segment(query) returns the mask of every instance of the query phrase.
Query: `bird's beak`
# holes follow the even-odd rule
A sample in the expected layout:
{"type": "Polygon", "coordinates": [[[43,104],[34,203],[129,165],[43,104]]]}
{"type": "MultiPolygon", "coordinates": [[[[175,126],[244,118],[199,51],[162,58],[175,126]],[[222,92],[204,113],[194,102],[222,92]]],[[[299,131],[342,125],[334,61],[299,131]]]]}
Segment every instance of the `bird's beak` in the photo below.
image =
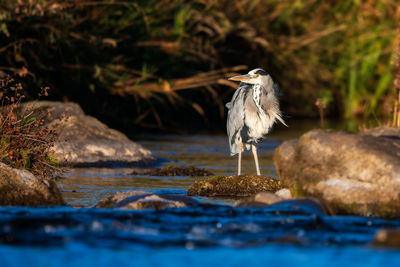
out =
{"type": "Polygon", "coordinates": [[[251,79],[251,75],[247,74],[243,75],[234,76],[228,79],[228,80],[237,81],[245,82],[250,80],[251,79]]]}

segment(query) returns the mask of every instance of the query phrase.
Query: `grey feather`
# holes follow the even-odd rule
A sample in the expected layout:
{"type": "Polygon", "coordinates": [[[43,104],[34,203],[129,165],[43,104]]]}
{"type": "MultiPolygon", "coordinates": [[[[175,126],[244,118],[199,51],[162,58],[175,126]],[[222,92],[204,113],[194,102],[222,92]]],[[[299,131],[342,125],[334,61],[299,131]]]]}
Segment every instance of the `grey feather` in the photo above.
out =
{"type": "Polygon", "coordinates": [[[246,84],[241,84],[233,96],[232,101],[226,104],[229,109],[228,113],[227,126],[227,130],[229,141],[231,155],[234,155],[238,153],[238,144],[241,139],[240,132],[244,125],[244,114],[243,101],[247,88],[246,84]]]}
{"type": "MultiPolygon", "coordinates": [[[[279,94],[279,86],[272,81],[271,77],[266,73],[264,76],[253,83],[241,83],[232,98],[231,102],[227,103],[225,107],[229,108],[227,122],[227,132],[229,141],[231,156],[239,153],[238,149],[239,143],[243,143],[244,147],[248,150],[251,144],[255,144],[269,132],[273,124],[278,120],[283,124],[287,126],[282,118],[278,100],[279,94]],[[255,101],[259,99],[259,104],[255,101]],[[254,95],[255,93],[259,93],[259,95],[254,95]]],[[[259,75],[254,77],[259,77],[259,75]]]]}

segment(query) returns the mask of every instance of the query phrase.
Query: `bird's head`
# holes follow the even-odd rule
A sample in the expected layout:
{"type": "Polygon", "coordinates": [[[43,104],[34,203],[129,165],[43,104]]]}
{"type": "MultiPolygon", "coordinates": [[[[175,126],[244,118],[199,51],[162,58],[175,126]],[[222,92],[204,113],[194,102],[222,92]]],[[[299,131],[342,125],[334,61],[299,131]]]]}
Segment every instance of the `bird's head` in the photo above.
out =
{"type": "Polygon", "coordinates": [[[259,68],[251,70],[248,74],[242,75],[240,75],[229,78],[229,80],[235,81],[239,81],[244,83],[253,84],[263,84],[267,83],[270,78],[270,76],[267,72],[260,68],[259,68]]]}

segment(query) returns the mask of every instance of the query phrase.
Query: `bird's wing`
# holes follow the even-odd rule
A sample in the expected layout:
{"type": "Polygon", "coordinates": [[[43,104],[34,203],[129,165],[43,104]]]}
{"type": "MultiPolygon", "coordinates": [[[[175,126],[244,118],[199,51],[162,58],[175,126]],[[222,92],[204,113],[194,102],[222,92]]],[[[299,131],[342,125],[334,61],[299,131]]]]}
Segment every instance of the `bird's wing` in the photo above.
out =
{"type": "Polygon", "coordinates": [[[274,83],[272,85],[272,91],[270,91],[270,95],[273,92],[274,96],[271,95],[269,97],[268,92],[264,87],[261,94],[261,107],[264,111],[267,114],[272,118],[278,120],[284,125],[288,127],[284,120],[283,120],[279,105],[279,88],[278,84],[274,83]]]}
{"type": "Polygon", "coordinates": [[[241,83],[233,96],[231,101],[227,105],[229,109],[228,113],[227,124],[227,131],[231,153],[233,155],[238,153],[238,143],[240,139],[240,132],[244,124],[244,106],[243,108],[245,94],[247,89],[247,85],[241,83]]]}
{"type": "Polygon", "coordinates": [[[235,92],[231,100],[231,102],[228,102],[225,106],[229,109],[231,109],[232,106],[235,101],[236,101],[240,91],[240,88],[244,86],[242,85],[244,84],[240,83],[238,88],[235,92]]]}

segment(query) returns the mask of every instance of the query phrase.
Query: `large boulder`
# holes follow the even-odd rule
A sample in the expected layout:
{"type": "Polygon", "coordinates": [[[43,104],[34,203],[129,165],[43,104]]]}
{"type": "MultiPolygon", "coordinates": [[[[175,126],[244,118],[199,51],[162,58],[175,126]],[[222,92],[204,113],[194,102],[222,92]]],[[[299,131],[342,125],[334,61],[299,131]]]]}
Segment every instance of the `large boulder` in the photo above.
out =
{"type": "Polygon", "coordinates": [[[226,196],[237,197],[250,196],[257,193],[266,191],[269,192],[275,192],[282,189],[282,184],[279,180],[266,176],[238,175],[240,176],[216,176],[206,179],[197,180],[192,184],[188,190],[187,195],[192,196],[226,196]]]}
{"type": "Polygon", "coordinates": [[[352,134],[340,132],[332,132],[321,130],[313,130],[305,134],[298,139],[287,141],[277,148],[274,155],[274,162],[278,175],[290,189],[293,196],[312,196],[326,201],[335,213],[380,217],[400,217],[400,129],[386,128],[381,128],[360,134],[352,134]]]}
{"type": "Polygon", "coordinates": [[[0,206],[41,206],[66,205],[62,197],[61,193],[56,184],[53,180],[46,180],[35,176],[27,170],[23,170],[15,169],[0,162],[0,206]]]}
{"type": "Polygon", "coordinates": [[[95,118],[84,114],[84,113],[78,104],[46,101],[27,102],[21,107],[22,112],[28,108],[36,110],[48,110],[50,115],[45,117],[45,122],[49,128],[57,130],[60,134],[53,148],[55,158],[59,161],[61,165],[75,166],[75,167],[112,165],[116,164],[123,165],[135,165],[152,162],[154,159],[150,151],[132,141],[124,134],[108,127],[95,118]]]}

